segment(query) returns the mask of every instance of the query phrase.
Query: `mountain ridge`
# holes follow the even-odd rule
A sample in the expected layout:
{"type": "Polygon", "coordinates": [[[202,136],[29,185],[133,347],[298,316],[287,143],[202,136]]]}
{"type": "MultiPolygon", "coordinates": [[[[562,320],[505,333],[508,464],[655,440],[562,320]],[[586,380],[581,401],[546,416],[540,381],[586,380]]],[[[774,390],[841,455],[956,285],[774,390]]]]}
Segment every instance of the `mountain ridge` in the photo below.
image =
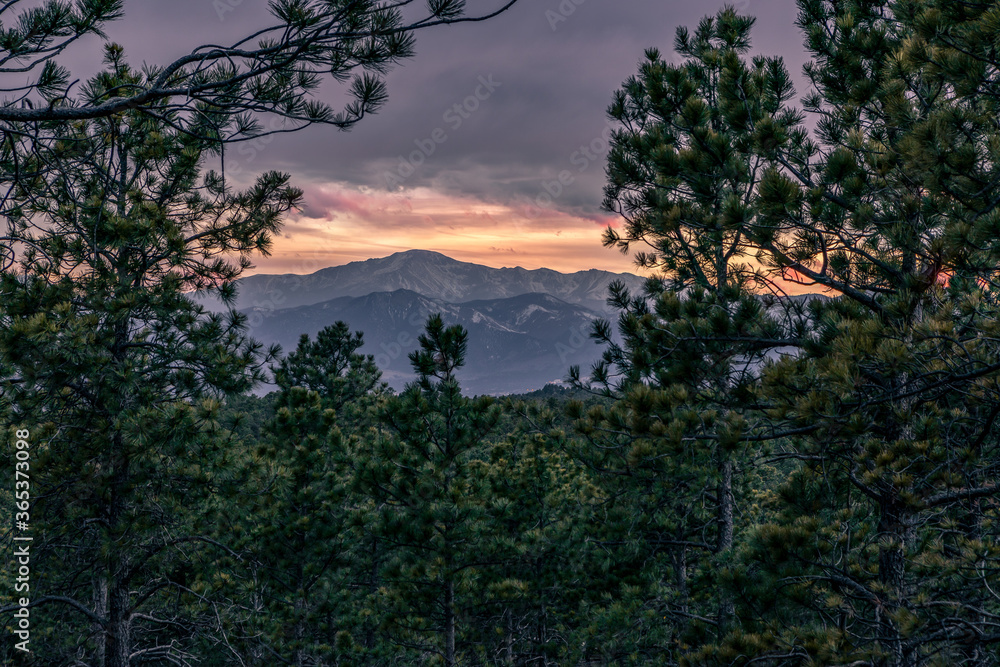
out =
{"type": "MultiPolygon", "coordinates": [[[[436,251],[408,250],[380,258],[373,258],[322,269],[310,274],[257,274],[237,280],[237,297],[234,305],[237,310],[259,309],[269,311],[316,304],[346,296],[360,297],[370,293],[407,289],[421,295],[455,303],[468,301],[505,298],[531,293],[549,294],[569,303],[606,313],[607,286],[614,280],[622,281],[633,290],[639,290],[646,279],[629,273],[616,273],[595,269],[564,273],[547,268],[533,269],[510,267],[495,268],[454,259],[436,251]]],[[[216,295],[200,294],[195,298],[209,310],[220,311],[226,309],[216,295]]]]}
{"type": "Polygon", "coordinates": [[[420,295],[410,290],[401,289],[390,292],[375,292],[359,297],[340,297],[321,303],[271,311],[247,310],[251,335],[264,344],[281,344],[284,353],[292,351],[303,333],[313,338],[319,330],[337,321],[345,321],[352,330],[363,332],[365,343],[360,352],[373,355],[385,378],[397,390],[414,378],[407,354],[419,347],[418,340],[429,315],[440,312],[447,325],[460,324],[469,332],[467,362],[458,374],[464,390],[477,394],[499,394],[529,391],[563,379],[572,365],[588,367],[599,358],[602,349],[588,338],[589,328],[601,315],[582,306],[568,303],[548,294],[534,293],[499,299],[453,303],[420,295]]]}

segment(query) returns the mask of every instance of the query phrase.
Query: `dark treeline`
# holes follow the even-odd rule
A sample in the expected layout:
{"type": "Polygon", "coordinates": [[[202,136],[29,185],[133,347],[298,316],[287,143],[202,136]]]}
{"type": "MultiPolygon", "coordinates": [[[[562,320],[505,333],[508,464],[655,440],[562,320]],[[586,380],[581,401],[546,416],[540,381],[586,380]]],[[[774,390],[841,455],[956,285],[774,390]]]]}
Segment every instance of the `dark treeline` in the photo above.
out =
{"type": "MultiPolygon", "coordinates": [[[[604,238],[653,274],[640,295],[613,284],[610,299],[620,316],[593,329],[605,359],[592,369],[568,369],[568,386],[521,397],[467,397],[460,391],[467,332],[432,316],[410,359],[417,379],[398,394],[387,389],[359,334],[338,322],[284,355],[255,344],[243,313],[208,314],[187,295],[210,288],[231,301],[235,282],[302,199],[285,174],[268,173],[241,191],[203,165],[220,150],[219,117],[210,103],[176,109],[165,96],[89,118],[50,118],[31,127],[52,141],[7,140],[0,153],[9,181],[0,294],[0,411],[6,452],[30,451],[31,589],[24,607],[10,569],[2,581],[3,661],[48,665],[646,665],[918,667],[1000,665],[1000,431],[1000,3],[975,0],[798,0],[799,22],[811,60],[802,108],[781,59],[749,55],[753,20],[728,8],[675,36],[676,63],[652,49],[607,109],[615,122],[604,207],[620,216],[604,238]],[[14,632],[22,609],[31,611],[31,655],[16,652],[14,632]],[[266,379],[279,388],[261,399],[251,392],[266,379]]],[[[93,106],[148,87],[157,73],[131,69],[118,49],[108,48],[107,67],[82,93],[93,106]]],[[[15,456],[4,457],[5,545],[15,547],[15,456]]]]}

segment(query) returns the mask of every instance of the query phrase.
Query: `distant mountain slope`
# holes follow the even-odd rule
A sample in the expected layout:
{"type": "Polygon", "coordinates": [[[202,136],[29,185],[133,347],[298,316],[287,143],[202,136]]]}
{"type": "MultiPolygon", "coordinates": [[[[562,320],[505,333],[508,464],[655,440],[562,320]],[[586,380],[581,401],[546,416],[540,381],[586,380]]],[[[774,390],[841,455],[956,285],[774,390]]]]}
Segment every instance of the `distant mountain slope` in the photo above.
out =
{"type": "Polygon", "coordinates": [[[249,311],[252,336],[266,344],[278,343],[288,352],[294,349],[301,334],[315,335],[322,328],[340,320],[365,333],[365,345],[361,351],[374,356],[386,379],[397,390],[413,377],[407,355],[418,347],[417,339],[429,315],[440,312],[447,324],[462,324],[469,332],[467,363],[458,376],[466,392],[474,394],[498,394],[530,391],[564,378],[570,366],[576,364],[588,368],[601,354],[601,348],[588,338],[591,323],[601,315],[591,310],[545,294],[531,293],[508,298],[455,303],[423,296],[409,289],[390,292],[377,292],[358,297],[342,297],[321,303],[273,311],[262,309],[249,311]]]}
{"type": "MultiPolygon", "coordinates": [[[[455,260],[437,252],[410,250],[379,259],[372,259],[324,269],[309,275],[253,275],[238,281],[237,311],[254,308],[273,310],[323,303],[341,297],[358,297],[377,292],[390,292],[402,289],[430,298],[459,303],[475,300],[501,299],[532,293],[548,294],[568,303],[579,305],[598,312],[606,312],[607,285],[614,280],[622,280],[632,289],[639,290],[644,280],[632,274],[592,270],[567,274],[548,269],[494,268],[455,260]]],[[[221,310],[221,305],[215,297],[203,297],[199,299],[209,310],[221,310]]]]}

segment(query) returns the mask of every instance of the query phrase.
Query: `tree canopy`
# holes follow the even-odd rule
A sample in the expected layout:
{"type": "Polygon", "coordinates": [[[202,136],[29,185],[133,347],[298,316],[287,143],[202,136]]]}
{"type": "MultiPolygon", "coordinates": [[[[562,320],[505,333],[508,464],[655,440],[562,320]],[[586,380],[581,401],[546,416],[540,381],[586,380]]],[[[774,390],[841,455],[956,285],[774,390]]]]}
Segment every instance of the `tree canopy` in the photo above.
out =
{"type": "MultiPolygon", "coordinates": [[[[32,583],[30,602],[36,664],[124,667],[141,664],[346,665],[628,665],[816,667],[923,667],[1000,665],[1000,301],[997,294],[1000,205],[1000,3],[982,0],[798,0],[798,23],[811,59],[800,107],[782,59],[755,54],[752,19],[729,7],[676,34],[673,64],[653,47],[610,102],[613,133],[603,205],[618,217],[603,239],[653,274],[640,294],[609,286],[616,322],[597,321],[591,333],[605,354],[589,372],[570,368],[567,388],[525,397],[468,397],[460,385],[470,332],[433,314],[409,357],[415,379],[397,394],[386,386],[361,333],[335,322],[285,355],[253,342],[242,313],[209,314],[189,296],[192,289],[218,290],[230,304],[236,282],[302,197],[285,174],[267,173],[241,191],[205,167],[224,141],[254,134],[253,114],[278,113],[292,122],[348,125],[366,114],[364,74],[354,115],[329,115],[308,98],[321,72],[374,71],[405,55],[411,29],[462,20],[460,2],[431,2],[426,22],[399,24],[404,3],[289,2],[271,4],[284,36],[233,63],[202,49],[175,69],[138,72],[114,44],[106,48],[106,69],[71,98],[52,58],[120,13],[120,2],[47,3],[1,34],[8,72],[24,65],[38,77],[3,114],[7,233],[0,244],[0,437],[6,448],[31,451],[32,583]],[[265,398],[249,393],[264,380],[278,388],[265,398]]],[[[0,613],[9,627],[21,605],[5,580],[0,613]]],[[[15,496],[4,486],[0,503],[11,514],[15,496]]]]}

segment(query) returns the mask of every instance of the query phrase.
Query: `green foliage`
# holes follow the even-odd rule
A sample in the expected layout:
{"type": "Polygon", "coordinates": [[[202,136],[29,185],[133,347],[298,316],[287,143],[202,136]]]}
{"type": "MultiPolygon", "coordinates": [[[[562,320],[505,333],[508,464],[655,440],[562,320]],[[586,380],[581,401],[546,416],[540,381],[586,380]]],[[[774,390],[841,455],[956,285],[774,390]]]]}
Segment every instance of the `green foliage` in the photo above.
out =
{"type": "MultiPolygon", "coordinates": [[[[616,98],[609,112],[620,124],[609,160],[606,206],[624,218],[623,229],[609,228],[604,241],[625,251],[642,242],[636,263],[662,273],[641,298],[614,291],[622,343],[616,344],[606,323],[593,331],[609,348],[591,379],[616,405],[582,414],[579,429],[591,444],[577,456],[606,471],[615,493],[647,500],[631,525],[673,527],[681,516],[702,536],[725,527],[724,513],[699,517],[693,509],[723,508],[721,487],[710,503],[684,498],[686,488],[710,489],[732,464],[734,508],[739,519],[727,554],[717,553],[708,577],[691,579],[723,604],[713,628],[703,631],[709,612],[674,620],[680,649],[671,659],[687,664],[880,665],[993,664],[994,641],[987,628],[996,609],[992,540],[997,454],[993,426],[1000,397],[992,388],[997,367],[994,235],[988,229],[997,203],[995,52],[988,31],[995,21],[995,3],[801,1],[799,22],[814,60],[805,69],[814,89],[803,105],[818,121],[811,137],[799,112],[785,106],[792,89],[780,61],[759,57],[743,63],[751,22],[728,10],[677,36],[680,65],[665,65],[654,50],[616,98]],[[758,465],[762,455],[787,468],[788,480],[764,495],[750,491],[773,474],[758,465]],[[795,283],[818,286],[833,297],[794,301],[768,297],[795,283]],[[680,501],[671,513],[660,498],[680,501]]],[[[679,580],[659,600],[690,590],[679,580]]],[[[656,635],[639,632],[633,645],[656,635]]]]}
{"type": "Polygon", "coordinates": [[[360,444],[355,454],[355,490],[371,501],[363,530],[385,547],[386,556],[375,605],[393,643],[419,651],[416,655],[433,655],[450,667],[466,652],[459,639],[466,616],[475,614],[477,601],[473,592],[481,570],[490,566],[496,546],[490,531],[490,506],[483,495],[486,482],[481,442],[496,426],[500,411],[489,398],[471,400],[463,396],[454,372],[463,365],[467,334],[460,326],[445,327],[439,314],[429,318],[425,333],[419,337],[420,349],[409,356],[418,377],[399,397],[390,397],[380,413],[385,428],[382,436],[360,444]]]}
{"type": "Polygon", "coordinates": [[[255,566],[255,583],[249,594],[259,597],[266,614],[253,619],[247,635],[261,638],[248,649],[262,656],[276,655],[293,664],[324,664],[330,660],[371,660],[377,653],[371,625],[357,612],[369,603],[371,580],[378,561],[370,542],[355,539],[353,520],[366,500],[351,494],[352,438],[367,437],[373,426],[373,414],[386,388],[371,358],[356,353],[364,338],[340,322],[320,330],[314,342],[304,335],[295,351],[284,357],[273,371],[280,390],[274,394],[272,418],[268,420],[256,454],[267,463],[271,477],[266,492],[256,498],[249,513],[253,525],[244,545],[255,566]]]}
{"type": "MultiPolygon", "coordinates": [[[[200,179],[201,165],[211,152],[210,143],[197,137],[198,124],[177,130],[171,111],[164,109],[164,120],[134,113],[64,126],[58,174],[45,168],[46,154],[23,155],[24,178],[11,191],[4,210],[10,225],[3,250],[16,267],[0,274],[0,402],[6,423],[30,428],[34,441],[32,464],[35,587],[33,595],[37,660],[58,664],[79,657],[98,664],[125,665],[135,656],[183,660],[198,643],[221,644],[225,633],[219,609],[228,607],[225,584],[233,579],[234,552],[217,538],[239,496],[253,492],[255,461],[236,452],[232,433],[221,426],[219,396],[248,389],[263,378],[260,346],[247,337],[242,315],[208,315],[185,295],[191,289],[228,283],[238,277],[252,253],[266,251],[283,214],[298,203],[300,195],[281,174],[266,174],[245,192],[231,192],[212,172],[200,179]]],[[[110,70],[89,83],[89,91],[130,84],[139,75],[113,61],[110,70]]]]}
{"type": "MultiPolygon", "coordinates": [[[[505,11],[517,1],[509,2],[486,15],[466,17],[464,0],[428,0],[422,16],[402,12],[403,5],[369,0],[274,0],[268,5],[271,20],[235,42],[200,46],[168,63],[148,67],[148,76],[104,99],[76,93],[69,70],[58,63],[67,48],[87,36],[100,38],[106,52],[121,57],[121,46],[107,41],[104,28],[124,14],[121,0],[48,0],[25,8],[14,2],[0,7],[0,76],[6,75],[5,90],[12,94],[0,104],[0,131],[6,143],[34,143],[33,151],[60,141],[60,131],[48,123],[103,118],[130,111],[157,117],[159,107],[210,117],[222,141],[238,140],[323,123],[346,129],[380,108],[387,98],[384,76],[391,67],[413,55],[415,31],[433,26],[489,18],[505,11]],[[338,111],[316,94],[327,78],[344,86],[346,101],[338,111]],[[264,128],[259,114],[268,114],[282,126],[264,128]]],[[[221,20],[238,6],[219,2],[212,5],[221,20]]],[[[16,179],[21,175],[14,171],[4,178],[16,179]]]]}
{"type": "Polygon", "coordinates": [[[375,366],[373,355],[361,355],[356,352],[364,343],[363,334],[357,331],[352,335],[345,323],[339,321],[319,331],[314,342],[303,334],[296,349],[271,370],[283,397],[294,387],[301,387],[318,393],[324,407],[336,411],[341,426],[354,428],[360,426],[368,416],[364,413],[372,408],[375,396],[386,393],[388,386],[381,379],[381,371],[375,366]]]}
{"type": "Polygon", "coordinates": [[[792,94],[790,79],[779,59],[747,58],[753,20],[726,9],[700,23],[696,31],[678,30],[675,48],[686,60],[670,66],[652,49],[638,72],[616,95],[608,113],[619,123],[609,158],[605,208],[623,216],[623,229],[608,227],[604,243],[628,253],[637,243],[647,248],[635,255],[637,265],[658,271],[642,295],[632,296],[620,285],[612,285],[610,304],[620,309],[616,338],[609,323],[597,323],[592,336],[607,347],[602,361],[592,369],[589,385],[573,370],[575,382],[614,399],[612,405],[574,410],[581,439],[571,445],[575,456],[599,474],[607,517],[603,534],[594,538],[607,545],[614,567],[623,569],[611,598],[601,611],[598,632],[608,659],[677,662],[688,647],[704,643],[728,630],[734,614],[733,593],[723,585],[737,539],[761,514],[750,506],[763,472],[757,462],[765,450],[756,434],[764,425],[753,409],[761,394],[760,368],[776,348],[800,346],[809,328],[803,304],[760,297],[753,290],[769,284],[769,277],[753,260],[759,237],[760,190],[775,186],[769,157],[780,143],[800,134],[801,115],[783,106],[792,94]],[[643,619],[624,633],[615,631],[626,613],[643,619]]]}
{"type": "Polygon", "coordinates": [[[336,450],[343,446],[334,411],[323,407],[319,393],[296,386],[283,391],[278,397],[275,416],[260,454],[272,467],[274,479],[248,513],[254,525],[246,544],[256,564],[256,594],[260,597],[264,617],[255,619],[270,653],[283,657],[293,664],[311,664],[337,644],[337,635],[343,628],[329,619],[339,617],[339,606],[352,603],[343,573],[349,548],[344,528],[343,485],[336,473],[336,450]]]}
{"type": "MultiPolygon", "coordinates": [[[[12,427],[31,426],[37,577],[33,594],[38,664],[173,664],[424,665],[620,664],[921,667],[998,664],[1000,438],[997,184],[999,180],[997,3],[932,0],[799,0],[800,22],[812,59],[804,113],[787,106],[794,93],[781,60],[749,55],[753,20],[727,9],[676,35],[677,65],[651,51],[608,109],[618,123],[609,160],[605,205],[623,219],[604,239],[656,273],[639,295],[613,284],[609,301],[620,317],[593,327],[606,353],[587,378],[501,402],[460,392],[468,332],[434,315],[410,358],[418,379],[393,396],[355,332],[336,322],[271,366],[279,390],[261,399],[248,395],[270,357],[247,337],[241,314],[209,315],[185,296],[190,289],[217,289],[227,299],[252,253],[266,252],[282,217],[301,197],[280,174],[267,174],[243,193],[199,169],[220,139],[210,114],[124,110],[95,120],[53,121],[62,140],[48,150],[17,152],[19,175],[4,212],[11,224],[0,287],[0,444],[9,449],[12,427]],[[826,294],[790,297],[784,291],[798,283],[826,294]]],[[[40,44],[101,3],[74,9],[51,3],[3,38],[40,44]]],[[[84,88],[95,103],[149,82],[109,47],[108,69],[84,88]]],[[[314,3],[286,2],[273,7],[291,26],[315,23],[314,3]]],[[[431,13],[448,21],[462,2],[434,2],[431,13]]],[[[0,489],[7,526],[11,498],[0,489]]]]}

